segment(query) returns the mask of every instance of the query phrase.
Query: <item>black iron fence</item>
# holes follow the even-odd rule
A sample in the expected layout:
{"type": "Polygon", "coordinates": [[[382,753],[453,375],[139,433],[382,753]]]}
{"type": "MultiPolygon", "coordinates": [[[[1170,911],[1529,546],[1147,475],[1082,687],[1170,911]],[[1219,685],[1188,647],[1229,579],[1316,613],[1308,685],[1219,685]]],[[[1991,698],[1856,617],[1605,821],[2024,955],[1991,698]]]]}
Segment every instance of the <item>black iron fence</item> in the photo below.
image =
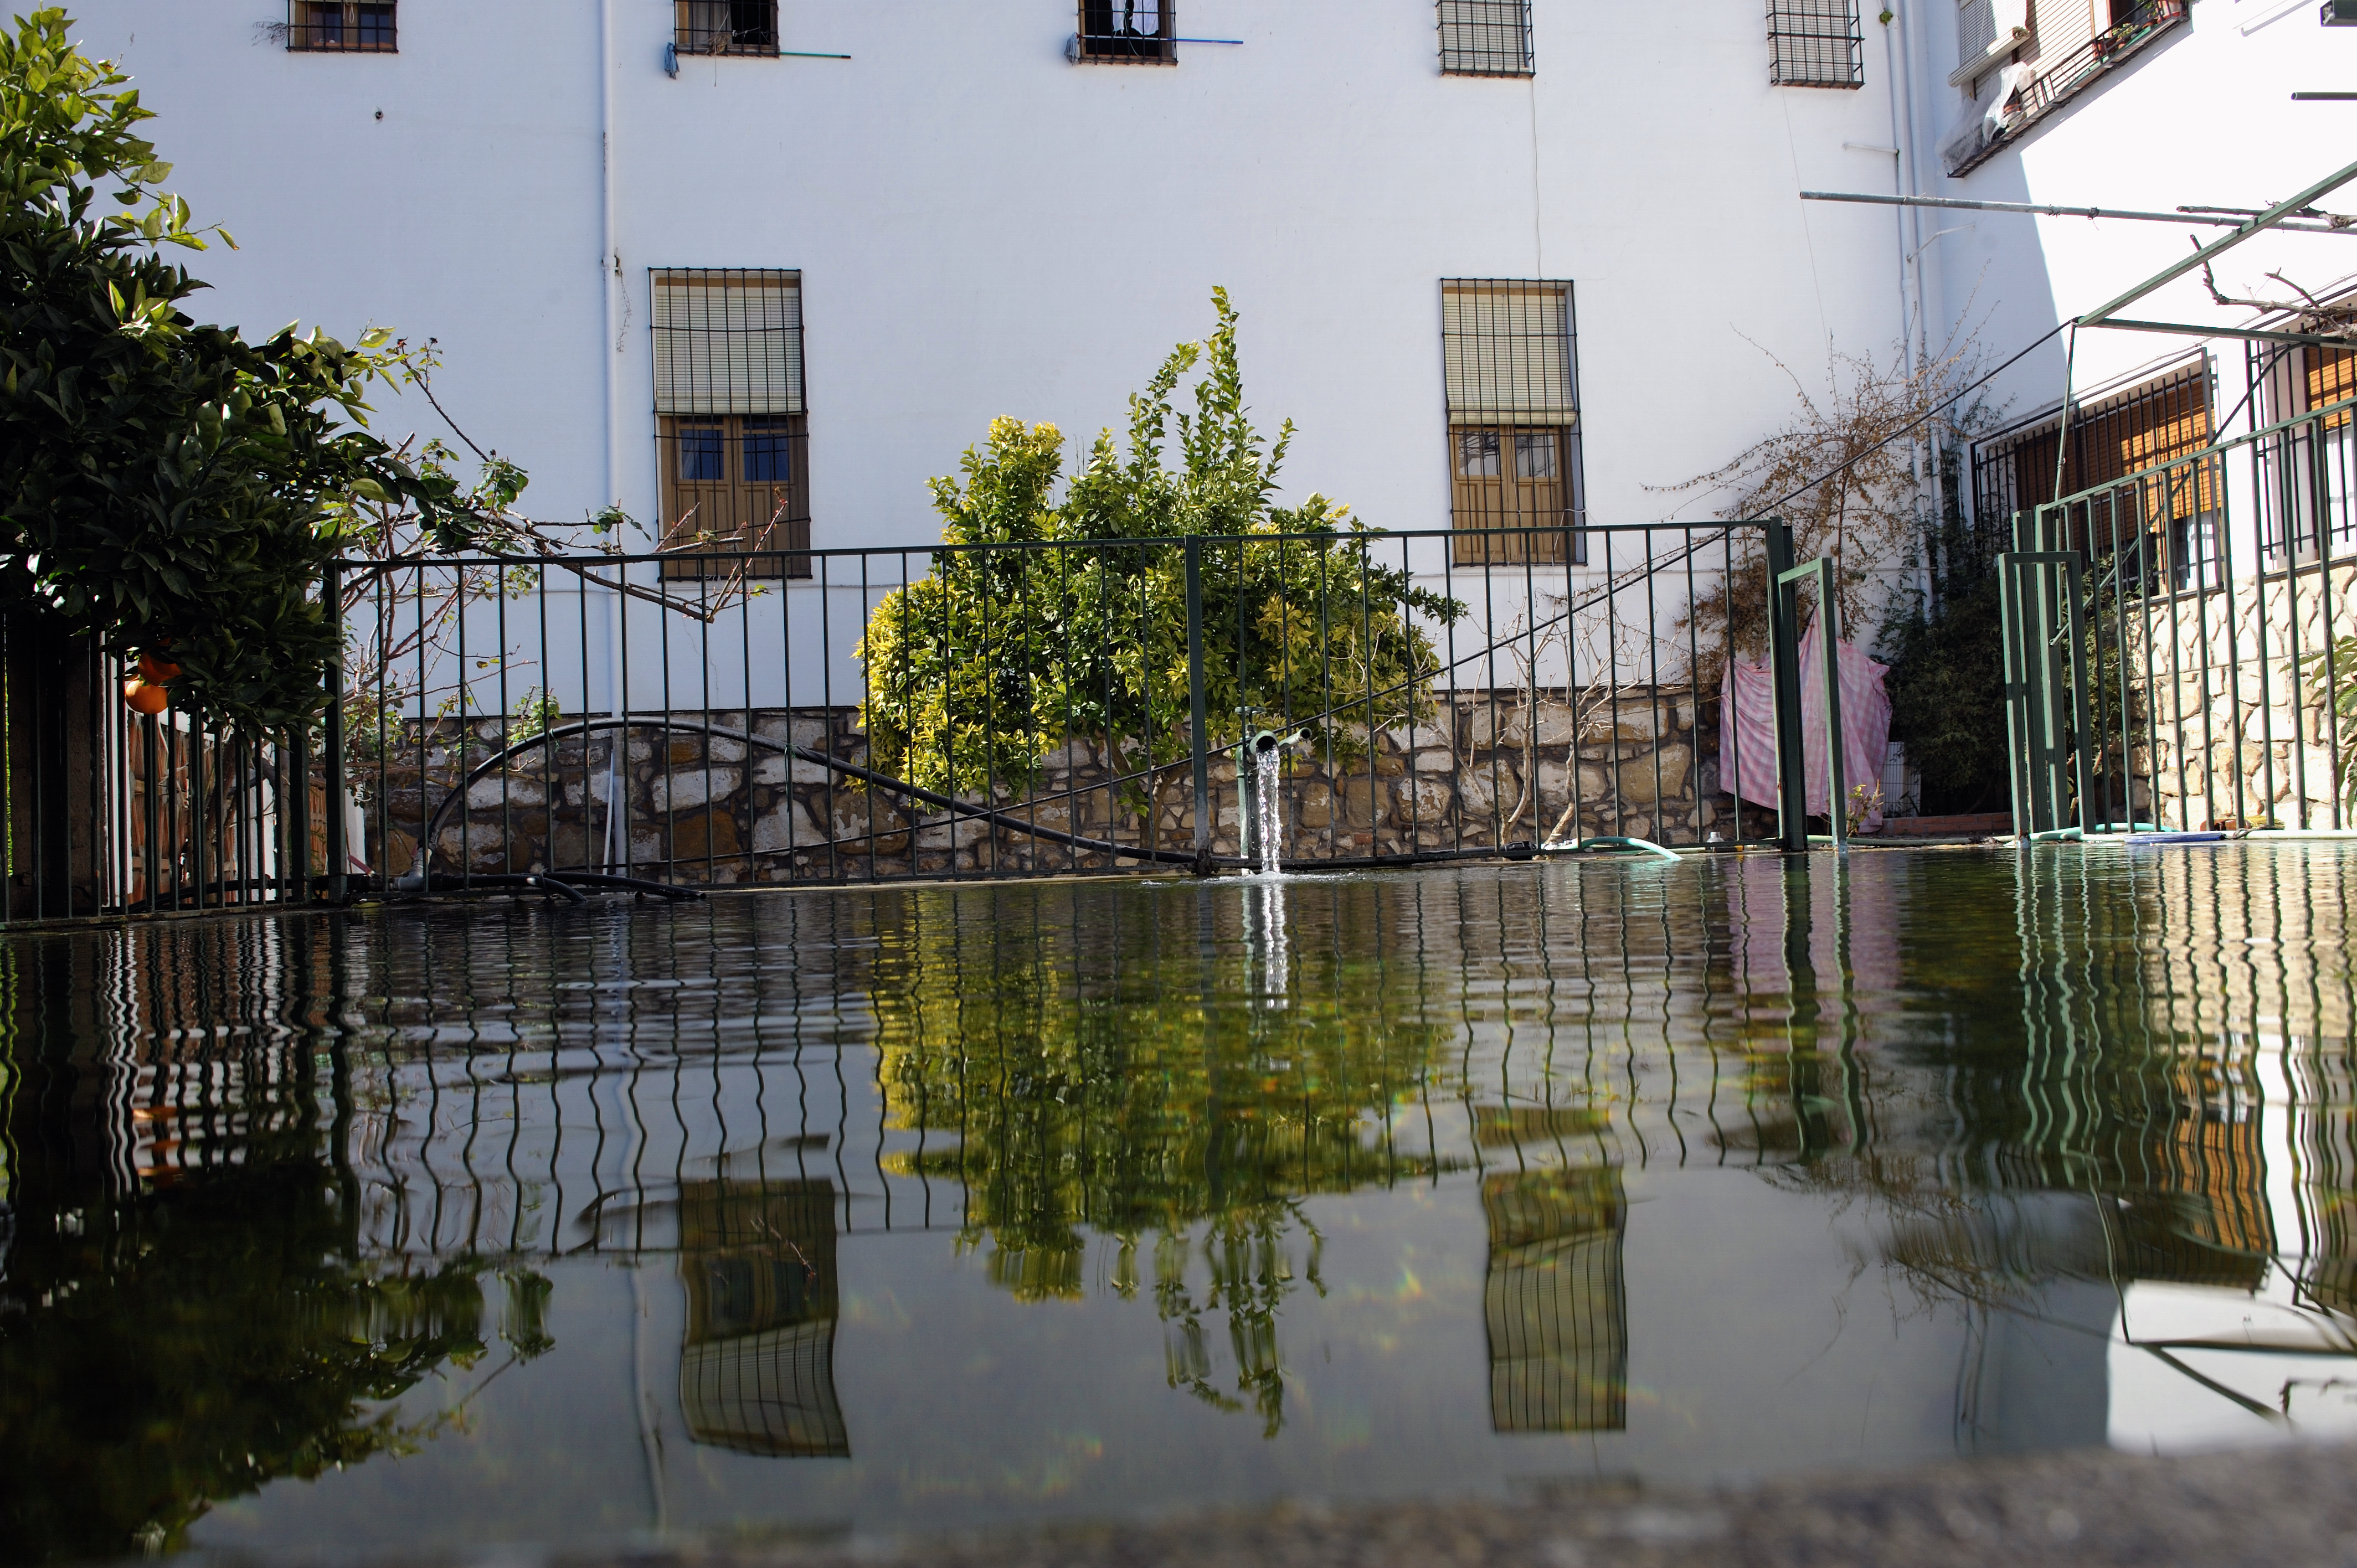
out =
{"type": "Polygon", "coordinates": [[[219,734],[185,712],[135,712],[137,671],[84,639],[69,639],[38,612],[0,614],[0,822],[5,822],[5,870],[0,872],[0,922],[267,903],[308,897],[326,865],[326,791],[309,736],[219,734]]]}
{"type": "MultiPolygon", "coordinates": [[[[1760,624],[1770,572],[1790,567],[1789,532],[1777,523],[1591,525],[1583,542],[1489,539],[1469,566],[1458,533],[1312,532],[825,551],[414,558],[339,562],[321,585],[344,626],[347,656],[320,721],[297,734],[217,735],[185,712],[135,713],[116,662],[84,648],[54,671],[56,639],[9,622],[8,875],[0,917],[12,920],[504,887],[568,899],[615,887],[674,895],[716,886],[1284,866],[1356,867],[1532,853],[1607,838],[1687,845],[1800,837],[1765,799],[1736,800],[1738,776],[1781,778],[1744,747],[1778,749],[1783,727],[1720,724],[1728,627],[1760,624]]],[[[1796,638],[1777,637],[1781,725],[1798,724],[1796,638]]]]}
{"type": "Polygon", "coordinates": [[[703,885],[1092,872],[1157,865],[1210,868],[1266,860],[1340,867],[1530,850],[1547,842],[1629,835],[1665,844],[1764,835],[1723,789],[1716,692],[1726,625],[1749,575],[1766,573],[1764,525],[1675,524],[1587,529],[1588,570],[1549,570],[1528,540],[1468,568],[1453,533],[1295,534],[807,552],[787,583],[750,581],[736,555],[672,553],[570,564],[490,557],[347,564],[342,588],[359,650],[331,761],[365,820],[356,854],[382,884],[417,888],[576,874],[703,885]]]}

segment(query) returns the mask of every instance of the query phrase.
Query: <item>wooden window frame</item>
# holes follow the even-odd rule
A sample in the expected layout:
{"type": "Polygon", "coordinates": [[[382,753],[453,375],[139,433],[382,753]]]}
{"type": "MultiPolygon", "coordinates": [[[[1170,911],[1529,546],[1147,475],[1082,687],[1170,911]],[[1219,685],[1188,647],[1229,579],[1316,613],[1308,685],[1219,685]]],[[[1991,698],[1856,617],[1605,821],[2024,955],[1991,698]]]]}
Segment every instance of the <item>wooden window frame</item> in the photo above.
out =
{"type": "Polygon", "coordinates": [[[664,578],[804,578],[812,575],[807,403],[803,377],[801,273],[791,269],[654,268],[648,273],[662,529],[659,551],[689,558],[662,563],[664,578]],[[709,473],[691,472],[690,449],[710,454],[709,473]],[[716,433],[691,443],[691,432],[716,433]]]}
{"type": "Polygon", "coordinates": [[[348,53],[398,53],[398,0],[289,0],[285,46],[290,52],[348,53]],[[361,23],[364,18],[382,21],[382,37],[364,41],[361,23]],[[324,13],[337,12],[333,40],[327,36],[324,13]]]}
{"type": "Polygon", "coordinates": [[[808,552],[810,545],[807,454],[807,414],[658,414],[665,530],[659,550],[697,556],[662,564],[665,579],[718,579],[733,574],[766,580],[812,575],[809,555],[768,554],[764,551],[808,552]],[[763,422],[783,444],[788,472],[784,480],[750,478],[747,435],[753,421],[763,422]],[[687,432],[715,430],[719,432],[717,477],[705,478],[682,473],[687,432]]]}
{"type": "Polygon", "coordinates": [[[1563,567],[1586,565],[1588,561],[1574,290],[1569,279],[1446,279],[1442,281],[1445,402],[1453,563],[1459,565],[1517,563],[1563,567]],[[1523,348],[1473,347],[1516,340],[1451,329],[1451,295],[1559,295],[1561,303],[1560,392],[1548,395],[1555,376],[1527,377],[1536,339],[1524,333],[1523,348]],[[1554,473],[1544,477],[1525,472],[1522,455],[1526,444],[1543,435],[1552,444],[1554,473]],[[1469,472],[1468,444],[1487,439],[1495,456],[1495,472],[1469,472]],[[1459,365],[1468,386],[1457,391],[1459,365]],[[1492,528],[1526,531],[1494,534],[1492,528]]]}

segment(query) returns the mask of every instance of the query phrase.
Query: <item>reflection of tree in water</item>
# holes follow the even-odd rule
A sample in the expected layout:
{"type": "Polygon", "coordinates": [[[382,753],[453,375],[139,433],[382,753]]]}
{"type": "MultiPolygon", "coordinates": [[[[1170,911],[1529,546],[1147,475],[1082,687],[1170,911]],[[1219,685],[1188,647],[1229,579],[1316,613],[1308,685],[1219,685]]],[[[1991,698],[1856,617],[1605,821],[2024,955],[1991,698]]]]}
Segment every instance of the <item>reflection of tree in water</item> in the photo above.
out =
{"type": "Polygon", "coordinates": [[[874,993],[882,1079],[894,1124],[920,1138],[889,1169],[963,1185],[963,1246],[990,1245],[989,1277],[1024,1300],[1081,1295],[1088,1230],[1117,1239],[1113,1289],[1135,1296],[1140,1242],[1152,1237],[1153,1300],[1166,1325],[1169,1381],[1225,1410],[1252,1405],[1272,1434],[1282,1424],[1283,1377],[1276,1315],[1301,1280],[1318,1287],[1318,1237],[1301,1211],[1301,1198],[1434,1175],[1431,1155],[1397,1149],[1390,1137],[1394,1105],[1418,1093],[1453,1033],[1425,1019],[1413,966],[1386,963],[1374,933],[1351,929],[1353,919],[1381,918],[1376,901],[1334,903],[1332,941],[1295,941],[1290,991],[1274,1006],[1237,946],[1241,904],[1214,894],[1174,893],[1144,906],[1132,896],[1073,897],[1066,926],[1000,919],[1002,912],[1039,910],[1035,896],[915,896],[885,931],[874,993]],[[1224,1318],[1233,1376],[1216,1370],[1214,1316],[1224,1318]]]}
{"type": "Polygon", "coordinates": [[[464,1262],[423,1273],[384,1274],[347,1261],[331,1173],[319,1164],[292,1160],[211,1173],[127,1203],[22,1207],[0,1305],[1,1559],[36,1561],[176,1547],[214,1502],[253,1492],[277,1477],[308,1477],[382,1454],[413,1452],[464,1410],[411,1423],[381,1407],[443,1368],[474,1369],[489,1353],[493,1323],[514,1359],[526,1359],[552,1345],[542,1319],[549,1284],[535,1273],[504,1275],[504,1307],[487,1311],[479,1272],[464,1262]]]}
{"type": "MultiPolygon", "coordinates": [[[[350,1177],[328,1158],[314,1038],[271,1015],[268,993],[231,983],[199,995],[203,977],[238,976],[240,929],[215,925],[154,937],[161,961],[137,972],[143,993],[126,999],[83,966],[92,946],[56,941],[0,950],[0,1562],[95,1558],[175,1548],[214,1503],[253,1493],[278,1477],[308,1477],[384,1453],[408,1453],[464,1417],[464,1404],[425,1421],[404,1421],[385,1405],[443,1369],[484,1369],[473,1386],[548,1348],[546,1279],[522,1270],[492,1276],[472,1257],[429,1266],[361,1260],[350,1177]],[[112,1062],[92,1060],[93,1043],[136,1039],[145,1060],[187,1074],[185,1089],[151,1113],[180,1150],[178,1168],[126,1170],[112,1062]],[[94,995],[124,1012],[103,1026],[91,1015],[94,995]]],[[[292,993],[307,995],[297,952],[292,993]]]]}
{"type": "MultiPolygon", "coordinates": [[[[1225,1310],[1238,1393],[1248,1393],[1263,1421],[1265,1435],[1274,1437],[1283,1425],[1283,1364],[1276,1331],[1276,1314],[1295,1278],[1286,1222],[1298,1226],[1309,1243],[1303,1274],[1322,1298],[1326,1291],[1318,1272],[1322,1238],[1295,1201],[1283,1200],[1214,1216],[1200,1245],[1210,1273],[1209,1287],[1199,1302],[1188,1282],[1188,1240],[1184,1234],[1167,1232],[1157,1243],[1155,1299],[1164,1325],[1167,1377],[1170,1388],[1184,1389],[1217,1410],[1240,1412],[1243,1401],[1222,1391],[1213,1380],[1213,1357],[1202,1324],[1203,1312],[1225,1310]]],[[[1125,1237],[1123,1262],[1130,1262],[1135,1240],[1125,1237]]],[[[1134,1294],[1134,1279],[1122,1294],[1134,1294]]]]}

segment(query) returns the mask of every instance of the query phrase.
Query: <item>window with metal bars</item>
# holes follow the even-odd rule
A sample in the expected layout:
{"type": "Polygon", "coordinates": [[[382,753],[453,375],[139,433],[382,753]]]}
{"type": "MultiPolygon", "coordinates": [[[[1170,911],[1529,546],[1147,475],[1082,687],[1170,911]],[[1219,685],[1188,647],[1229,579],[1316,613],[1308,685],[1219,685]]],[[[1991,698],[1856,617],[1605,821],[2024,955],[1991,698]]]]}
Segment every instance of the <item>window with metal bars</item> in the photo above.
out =
{"type": "Polygon", "coordinates": [[[1103,63],[1175,64],[1177,38],[1173,7],[1168,0],[1080,0],[1074,59],[1080,61],[1103,63]]]}
{"type": "MultiPolygon", "coordinates": [[[[1985,558],[2014,547],[2014,518],[2054,499],[2111,484],[2129,475],[2192,456],[2209,446],[2212,429],[2212,375],[2206,360],[2200,360],[2120,392],[2072,404],[2065,449],[2060,420],[2053,414],[1975,446],[1973,456],[1977,542],[1985,558]]],[[[2128,578],[2162,591],[2211,585],[2218,566],[2218,533],[2223,508],[2222,472],[2216,461],[2206,459],[2122,487],[2083,520],[2097,552],[2131,551],[2128,578]]]]}
{"type": "Polygon", "coordinates": [[[1855,0],[1769,0],[1767,10],[1772,84],[1804,87],[1850,89],[1862,87],[1864,80],[1860,23],[1855,0]]]}
{"type": "Polygon", "coordinates": [[[290,0],[287,27],[287,48],[296,52],[396,52],[395,3],[358,3],[354,0],[290,0]]]}
{"type": "Polygon", "coordinates": [[[1444,74],[1494,76],[1530,76],[1534,71],[1530,0],[1437,0],[1441,70],[1444,74]]]}
{"type": "MultiPolygon", "coordinates": [[[[2256,444],[2255,453],[2261,533],[2269,567],[2282,564],[2286,555],[2303,564],[2327,555],[2345,561],[2357,539],[2357,424],[2349,409],[2333,407],[2357,396],[2357,350],[2330,345],[2252,345],[2247,349],[2247,373],[2258,389],[2261,419],[2267,424],[2287,424],[2289,427],[2256,444]]],[[[2294,320],[2283,324],[2289,330],[2311,330],[2294,320]]]]}
{"type": "Polygon", "coordinates": [[[1458,279],[1443,281],[1443,328],[1453,527],[1460,532],[1453,552],[1458,564],[1524,560],[1557,564],[1585,564],[1584,489],[1577,392],[1576,334],[1571,285],[1565,281],[1458,279]]]}
{"type": "Polygon", "coordinates": [[[674,0],[675,50],[682,55],[774,56],[780,52],[780,38],[777,0],[674,0]]]}
{"type": "Polygon", "coordinates": [[[754,553],[751,562],[679,561],[665,565],[666,577],[724,575],[737,569],[759,577],[808,576],[809,557],[758,554],[763,550],[806,551],[811,547],[800,273],[768,269],[672,269],[651,273],[653,360],[664,513],[663,550],[688,553],[754,553]]]}

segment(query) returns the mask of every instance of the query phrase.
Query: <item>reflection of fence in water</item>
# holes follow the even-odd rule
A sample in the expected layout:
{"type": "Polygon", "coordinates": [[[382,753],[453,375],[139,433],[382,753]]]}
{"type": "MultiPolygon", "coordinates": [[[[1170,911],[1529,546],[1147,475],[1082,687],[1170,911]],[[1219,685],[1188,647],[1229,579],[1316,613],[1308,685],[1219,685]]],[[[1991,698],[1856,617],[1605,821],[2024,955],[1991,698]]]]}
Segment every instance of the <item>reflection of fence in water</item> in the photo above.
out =
{"type": "Polygon", "coordinates": [[[17,1109],[78,1101],[104,1115],[119,1194],[156,1189],[219,1164],[320,1157],[342,1171],[352,1249],[394,1272],[456,1259],[672,1256],[694,1298],[682,1390],[714,1440],[826,1453],[842,1418],[823,1391],[838,1239],[883,1230],[969,1230],[982,1184],[1006,1178],[981,1142],[931,1135],[962,1158],[918,1158],[926,1132],[895,1124],[871,1057],[877,998],[943,978],[962,1036],[1021,951],[1058,987],[1104,984],[1147,1009],[1168,1009],[1086,955],[1118,925],[1092,898],[1153,910],[1182,960],[1171,999],[1196,994],[1205,954],[1269,1060],[1300,1058],[1333,1009],[1433,1025],[1435,1047],[1357,1131],[1369,1154],[1328,1191],[1471,1177],[1491,1237],[1487,1307],[1499,1424],[1514,1430],[1608,1422],[1629,1329],[1620,1316],[1619,1169],[1699,1162],[1813,1166],[1892,1198],[2003,1189],[2111,1193],[2122,1276],[2232,1283],[2279,1259],[2312,1300],[2347,1311],[2357,1251],[2342,1210],[2357,1175],[2351,1132],[2350,983],[2322,940],[2345,909],[2344,868],[2320,855],[2194,855],[2104,867],[2073,853],[2041,856],[2002,884],[2018,916],[2018,969],[1901,970],[1917,859],[1857,860],[1844,880],[1761,858],[1639,875],[1582,872],[1287,886],[1288,969],[1270,965],[1249,890],[1074,890],[1072,914],[1010,935],[1006,899],[1069,897],[1001,888],[726,905],[604,929],[596,951],[570,947],[590,927],[537,915],[493,924],[210,925],[93,935],[70,950],[111,955],[97,967],[19,972],[18,984],[73,997],[79,1038],[112,1040],[72,1090],[18,1096],[17,1109]],[[1910,973],[1970,1013],[1976,985],[2002,993],[1988,1026],[2022,1030],[2020,1049],[1964,1051],[1931,1073],[1909,1052],[1863,1048],[1906,1025],[1910,973]],[[2330,1036],[2270,1037],[2267,1020],[2288,1016],[2330,1036]],[[892,931],[894,967],[877,965],[876,932],[892,931]],[[1383,957],[1348,960],[1372,932],[1383,957]]]}

